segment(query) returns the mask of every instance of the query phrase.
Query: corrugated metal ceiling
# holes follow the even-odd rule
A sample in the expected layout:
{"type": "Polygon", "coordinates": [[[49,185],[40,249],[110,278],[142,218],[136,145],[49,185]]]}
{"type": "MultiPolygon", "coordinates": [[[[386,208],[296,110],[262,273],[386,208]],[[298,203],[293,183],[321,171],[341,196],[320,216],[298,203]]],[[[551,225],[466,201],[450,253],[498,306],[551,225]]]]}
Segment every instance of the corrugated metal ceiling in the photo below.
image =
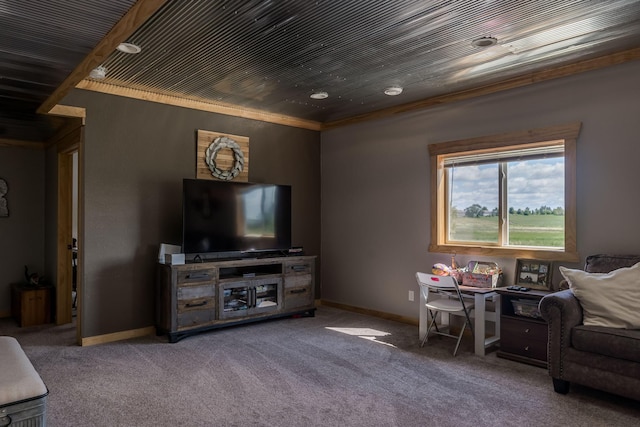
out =
{"type": "MultiPolygon", "coordinates": [[[[379,0],[321,0],[313,1],[291,0],[170,0],[125,40],[143,47],[143,52],[132,56],[115,50],[102,63],[108,73],[102,84],[252,109],[326,123],[454,92],[485,86],[518,76],[634,48],[640,47],[640,0],[463,0],[451,1],[379,0]],[[497,38],[497,45],[482,50],[470,43],[481,36],[497,38]],[[382,91],[392,85],[405,89],[400,96],[388,97],[382,91]],[[308,98],[314,91],[326,91],[330,96],[322,101],[308,98]]],[[[19,99],[24,112],[47,96],[126,11],[134,1],[78,1],[24,2],[4,0],[0,4],[2,89],[13,94],[2,101],[2,115],[7,114],[6,107],[19,99]]]]}
{"type": "Polygon", "coordinates": [[[57,87],[91,51],[111,28],[134,4],[136,0],[50,0],[46,1],[0,0],[0,138],[32,140],[45,140],[55,127],[55,123],[36,113],[38,106],[50,96],[57,87]]]}
{"type": "Polygon", "coordinates": [[[335,1],[305,1],[239,0],[213,2],[193,0],[170,2],[128,39],[144,48],[140,55],[113,54],[103,63],[109,71],[106,83],[180,96],[205,99],[323,122],[331,121],[433,96],[488,84],[530,71],[640,45],[640,1],[523,1],[414,1],[410,0],[378,1],[347,0],[335,1]],[[497,37],[498,45],[485,49],[471,46],[472,40],[484,36],[497,37]],[[403,94],[394,98],[383,94],[384,88],[395,85],[405,88],[403,94]],[[330,97],[321,101],[308,99],[313,91],[326,91],[330,97]]]}

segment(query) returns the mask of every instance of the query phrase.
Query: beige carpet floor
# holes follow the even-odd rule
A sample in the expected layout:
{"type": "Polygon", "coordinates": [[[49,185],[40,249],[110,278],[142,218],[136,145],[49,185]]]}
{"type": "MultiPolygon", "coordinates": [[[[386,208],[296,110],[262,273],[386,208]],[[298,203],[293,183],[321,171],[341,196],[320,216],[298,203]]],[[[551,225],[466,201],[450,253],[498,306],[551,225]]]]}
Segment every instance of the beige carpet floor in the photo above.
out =
{"type": "Polygon", "coordinates": [[[465,338],[456,358],[451,355],[455,340],[444,338],[430,341],[430,345],[420,348],[417,337],[417,327],[328,307],[319,307],[315,317],[275,320],[213,331],[186,338],[170,345],[164,337],[151,336],[89,347],[74,346],[74,325],[18,328],[12,319],[0,319],[0,335],[11,335],[17,338],[50,390],[47,405],[48,426],[443,426],[640,426],[640,403],[576,385],[567,396],[554,394],[547,370],[495,357],[495,351],[482,358],[473,354],[471,338],[465,338]]]}

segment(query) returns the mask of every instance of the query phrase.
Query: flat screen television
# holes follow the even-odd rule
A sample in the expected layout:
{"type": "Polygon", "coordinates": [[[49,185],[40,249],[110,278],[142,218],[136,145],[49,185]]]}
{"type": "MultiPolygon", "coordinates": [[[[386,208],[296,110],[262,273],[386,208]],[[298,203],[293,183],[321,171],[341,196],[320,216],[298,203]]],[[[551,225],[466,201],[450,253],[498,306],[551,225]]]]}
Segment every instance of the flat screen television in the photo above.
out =
{"type": "Polygon", "coordinates": [[[253,251],[277,251],[288,250],[291,246],[291,186],[282,185],[221,181],[190,179],[183,179],[183,236],[182,249],[185,254],[239,253],[253,251]]]}

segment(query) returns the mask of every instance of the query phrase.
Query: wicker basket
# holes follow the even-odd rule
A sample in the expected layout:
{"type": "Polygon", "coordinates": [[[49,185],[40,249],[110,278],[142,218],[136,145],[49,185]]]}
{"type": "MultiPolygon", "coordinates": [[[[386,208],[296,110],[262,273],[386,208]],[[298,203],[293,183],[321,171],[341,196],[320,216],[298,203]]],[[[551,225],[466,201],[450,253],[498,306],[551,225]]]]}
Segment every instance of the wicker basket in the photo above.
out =
{"type": "Polygon", "coordinates": [[[462,284],[466,286],[482,288],[494,288],[502,286],[502,271],[496,262],[470,261],[465,272],[462,275],[462,284]]]}

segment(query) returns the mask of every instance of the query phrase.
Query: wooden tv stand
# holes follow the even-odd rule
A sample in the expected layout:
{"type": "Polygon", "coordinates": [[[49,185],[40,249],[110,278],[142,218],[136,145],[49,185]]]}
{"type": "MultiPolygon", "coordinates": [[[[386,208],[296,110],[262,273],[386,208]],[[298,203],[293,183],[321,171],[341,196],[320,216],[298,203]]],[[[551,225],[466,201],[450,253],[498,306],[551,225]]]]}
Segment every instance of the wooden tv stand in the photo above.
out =
{"type": "Polygon", "coordinates": [[[315,276],[315,256],[291,256],[248,259],[224,260],[216,260],[178,265],[158,264],[157,302],[156,313],[156,328],[158,335],[167,334],[170,343],[174,343],[189,335],[217,328],[273,318],[301,315],[311,316],[315,315],[314,298],[315,276]]]}

